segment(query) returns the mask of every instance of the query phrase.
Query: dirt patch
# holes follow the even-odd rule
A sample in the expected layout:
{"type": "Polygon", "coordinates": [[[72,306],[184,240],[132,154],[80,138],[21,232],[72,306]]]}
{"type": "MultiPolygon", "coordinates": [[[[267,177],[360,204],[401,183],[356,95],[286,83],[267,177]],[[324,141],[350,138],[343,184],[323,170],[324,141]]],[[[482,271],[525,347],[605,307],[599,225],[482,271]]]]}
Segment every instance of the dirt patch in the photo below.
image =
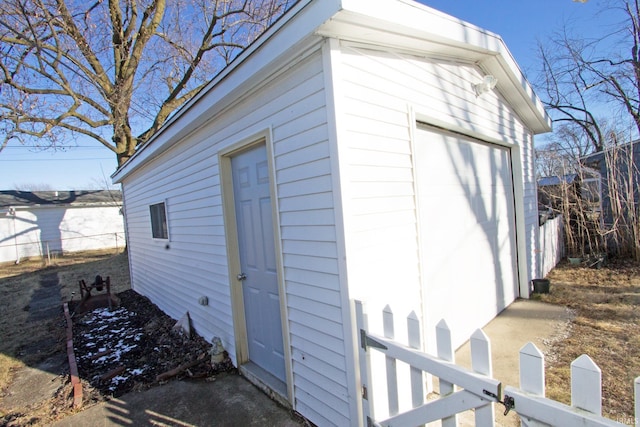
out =
{"type": "Polygon", "coordinates": [[[127,253],[102,250],[70,254],[57,258],[48,266],[38,259],[24,260],[19,263],[1,263],[0,269],[0,425],[42,425],[45,419],[56,419],[60,411],[69,412],[68,398],[71,392],[68,382],[68,364],[62,368],[54,359],[66,354],[64,319],[62,313],[62,302],[79,297],[78,280],[91,278],[98,274],[110,276],[114,292],[119,292],[130,288],[127,253]],[[39,378],[43,383],[36,387],[39,378]]]}
{"type": "Polygon", "coordinates": [[[207,351],[212,346],[197,335],[190,339],[171,331],[176,321],[163,313],[147,299],[130,290],[127,254],[110,251],[99,251],[57,257],[52,265],[44,266],[40,260],[29,260],[16,264],[0,264],[0,328],[2,335],[0,342],[0,426],[45,425],[72,413],[73,391],[70,381],[66,352],[65,322],[62,310],[62,302],[70,302],[71,311],[80,299],[79,280],[91,282],[97,274],[110,278],[112,292],[120,297],[121,305],[117,312],[105,311],[74,316],[74,345],[84,389],[84,407],[133,390],[141,390],[161,383],[156,376],[176,368],[190,366],[168,379],[210,377],[214,372],[232,368],[228,358],[222,363],[212,367],[207,351]]]}
{"type": "MultiPolygon", "coordinates": [[[[53,354],[65,351],[64,330],[60,326],[63,321],[62,314],[62,302],[79,298],[78,281],[82,279],[88,280],[99,274],[110,277],[114,293],[130,289],[127,253],[102,250],[71,254],[56,258],[51,265],[47,266],[39,259],[24,260],[19,263],[0,263],[0,330],[2,334],[0,341],[0,398],[17,372],[26,367],[35,367],[53,354]]],[[[3,414],[0,403],[0,418],[3,414]]]]}
{"type": "Polygon", "coordinates": [[[218,372],[234,369],[226,354],[223,363],[211,364],[210,352],[212,345],[193,332],[189,338],[185,333],[174,329],[176,321],[166,315],[146,298],[129,289],[117,295],[121,300],[121,305],[113,310],[106,308],[98,308],[74,319],[74,348],[78,364],[80,377],[87,382],[91,400],[101,400],[108,396],[117,397],[129,391],[146,389],[163,381],[158,377],[180,367],[187,367],[170,378],[207,378],[218,372]]]}
{"type": "MultiPolygon", "coordinates": [[[[123,253],[103,252],[55,259],[56,264],[45,268],[37,261],[0,265],[0,382],[0,425],[43,425],[72,413],[72,393],[67,372],[48,362],[65,351],[64,322],[61,307],[62,302],[79,298],[78,280],[83,279],[90,281],[98,274],[110,278],[113,292],[122,295],[122,306],[131,312],[130,332],[121,331],[115,334],[135,337],[141,330],[152,335],[132,342],[127,347],[134,345],[129,354],[105,357],[103,370],[98,370],[100,348],[113,349],[119,343],[95,344],[96,349],[77,350],[86,392],[87,405],[127,391],[152,387],[158,374],[174,367],[196,361],[206,351],[205,343],[189,344],[169,331],[175,322],[146,300],[129,291],[129,275],[127,255],[123,253]],[[7,397],[21,375],[29,370],[41,371],[48,374],[21,388],[47,390],[49,395],[37,403],[29,392],[21,404],[13,402],[9,407],[7,397]],[[43,295],[56,305],[56,311],[45,313],[47,307],[37,305],[43,295]],[[168,358],[158,357],[158,365],[150,365],[164,350],[168,358]],[[109,378],[104,376],[104,371],[116,374],[109,378]],[[47,279],[57,279],[55,286],[47,279]],[[115,364],[106,366],[111,358],[115,364]]],[[[568,307],[576,315],[561,336],[548,344],[547,363],[547,396],[570,404],[570,363],[581,354],[589,354],[602,370],[603,384],[603,412],[608,417],[623,422],[633,419],[633,381],[640,373],[640,325],[640,265],[617,261],[598,270],[562,264],[550,273],[551,294],[537,296],[540,300],[568,307]]],[[[211,368],[203,364],[182,371],[179,376],[211,376],[211,368]]],[[[78,317],[78,328],[90,327],[89,318],[78,317]]],[[[87,333],[88,329],[76,331],[76,338],[87,333]]],[[[118,331],[126,321],[118,320],[118,331]]],[[[82,345],[79,338],[75,346],[82,345]]]]}
{"type": "Polygon", "coordinates": [[[640,301],[640,265],[631,262],[617,261],[598,269],[562,264],[547,275],[551,282],[551,293],[539,295],[540,300],[569,307],[576,314],[565,336],[553,343],[552,357],[547,357],[546,381],[548,397],[570,405],[570,363],[582,354],[588,354],[602,370],[603,414],[616,421],[633,420],[634,396],[634,380],[640,373],[640,311],[637,306],[640,301]]]}

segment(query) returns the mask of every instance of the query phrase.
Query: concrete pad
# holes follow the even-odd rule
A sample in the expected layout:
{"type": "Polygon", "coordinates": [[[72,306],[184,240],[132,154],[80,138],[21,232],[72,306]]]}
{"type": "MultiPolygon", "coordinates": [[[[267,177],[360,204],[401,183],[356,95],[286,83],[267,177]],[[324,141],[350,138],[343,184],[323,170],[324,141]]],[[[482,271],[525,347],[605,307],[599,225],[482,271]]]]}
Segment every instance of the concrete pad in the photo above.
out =
{"type": "Polygon", "coordinates": [[[47,359],[33,367],[26,366],[17,371],[13,381],[3,397],[1,405],[5,409],[22,408],[36,405],[42,401],[52,398],[59,388],[63,387],[66,381],[67,360],[65,354],[59,353],[47,359]]]}
{"type": "MultiPolygon", "coordinates": [[[[56,423],[55,427],[78,426],[166,425],[187,426],[301,426],[306,424],[290,410],[279,405],[243,377],[232,374],[220,374],[214,382],[199,381],[171,381],[164,385],[142,392],[135,392],[85,409],[56,423]]],[[[494,378],[500,380],[504,385],[519,386],[519,351],[528,342],[532,342],[544,352],[548,352],[555,341],[566,336],[572,316],[571,311],[563,307],[530,300],[518,300],[482,329],[491,339],[494,378]]],[[[505,418],[503,405],[495,405],[496,426],[512,427],[520,425],[517,414],[513,411],[505,418]]],[[[459,365],[471,368],[469,342],[456,351],[456,360],[459,365]]],[[[469,411],[459,415],[460,425],[465,426],[473,425],[473,412],[469,411]]]]}
{"type": "Polygon", "coordinates": [[[217,376],[216,381],[208,382],[203,380],[191,381],[171,381],[143,392],[133,392],[116,399],[96,405],[64,419],[52,425],[56,427],[84,427],[133,425],[214,426],[272,426],[295,427],[305,425],[303,420],[284,407],[278,405],[240,375],[223,373],[217,376]]]}
{"type": "MultiPolygon", "coordinates": [[[[546,356],[554,343],[566,336],[573,314],[568,308],[532,300],[518,300],[513,303],[482,329],[489,338],[491,343],[493,377],[502,382],[503,386],[519,387],[519,352],[522,347],[529,342],[534,343],[546,356]]],[[[515,413],[511,412],[507,417],[503,416],[504,409],[503,405],[495,405],[495,418],[497,426],[519,426],[519,420],[515,413]]],[[[455,352],[456,364],[471,369],[471,362],[470,345],[468,341],[455,352]]],[[[465,414],[463,418],[468,418],[470,414],[465,414]]]]}

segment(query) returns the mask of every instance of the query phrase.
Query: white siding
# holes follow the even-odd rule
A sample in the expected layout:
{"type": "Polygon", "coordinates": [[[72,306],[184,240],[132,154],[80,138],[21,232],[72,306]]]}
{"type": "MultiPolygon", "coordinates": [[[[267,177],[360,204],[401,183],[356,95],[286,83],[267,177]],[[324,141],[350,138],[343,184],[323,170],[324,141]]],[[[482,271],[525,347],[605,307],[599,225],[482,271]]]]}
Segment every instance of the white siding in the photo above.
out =
{"type": "Polygon", "coordinates": [[[419,57],[370,49],[345,43],[342,47],[342,75],[344,123],[343,142],[347,145],[340,157],[349,163],[347,185],[351,216],[346,221],[352,224],[347,231],[350,288],[355,290],[355,296],[378,303],[384,300],[409,310],[420,306],[421,302],[416,225],[411,132],[415,119],[411,111],[422,120],[510,145],[520,145],[524,172],[528,267],[530,272],[533,252],[531,232],[536,224],[535,185],[533,178],[531,134],[496,90],[477,97],[472,85],[482,80],[483,73],[474,65],[419,57]]]}
{"type": "MultiPolygon", "coordinates": [[[[538,259],[536,251],[538,239],[539,227],[537,189],[537,183],[535,177],[535,160],[533,136],[530,132],[523,130],[520,141],[522,148],[521,154],[524,189],[525,228],[526,238],[525,240],[527,253],[526,255],[527,265],[527,283],[530,283],[532,279],[537,278],[536,273],[540,267],[537,263],[538,259]]],[[[528,298],[529,294],[520,297],[528,298]]]]}
{"type": "Polygon", "coordinates": [[[14,226],[14,221],[13,217],[3,212],[0,215],[0,262],[15,261],[19,258],[19,250],[16,245],[14,226]]]}
{"type": "Polygon", "coordinates": [[[47,249],[51,252],[72,252],[120,247],[124,246],[124,234],[123,217],[118,206],[58,206],[50,207],[17,208],[14,215],[0,215],[0,262],[15,261],[22,258],[47,256],[47,249]]]}
{"type": "Polygon", "coordinates": [[[333,194],[321,53],[317,51],[298,64],[282,64],[287,71],[260,86],[179,144],[124,180],[133,287],[149,297],[174,319],[189,311],[195,328],[206,340],[219,335],[235,362],[235,345],[220,181],[217,155],[219,151],[251,134],[270,128],[272,133],[285,287],[287,291],[289,341],[291,345],[293,376],[296,410],[316,424],[349,425],[345,355],[341,313],[333,194]],[[166,200],[170,241],[155,240],[151,237],[149,205],[166,200]],[[202,295],[209,296],[209,306],[198,305],[197,300],[202,295]]]}
{"type": "Polygon", "coordinates": [[[0,222],[2,224],[2,237],[1,241],[2,249],[0,261],[18,261],[22,258],[43,256],[45,252],[41,243],[42,227],[51,226],[51,222],[45,219],[39,220],[42,215],[42,209],[38,212],[34,212],[30,210],[16,210],[14,215],[7,215],[0,218],[0,222]]]}
{"type": "MultiPolygon", "coordinates": [[[[341,162],[346,163],[342,168],[343,196],[346,208],[345,227],[350,292],[352,297],[366,301],[371,313],[379,313],[386,303],[395,309],[398,318],[404,318],[411,311],[424,318],[423,310],[429,310],[429,301],[423,301],[417,221],[412,132],[417,117],[433,124],[502,142],[506,145],[522,145],[527,237],[527,264],[530,272],[533,252],[531,232],[536,223],[535,190],[532,163],[532,136],[496,90],[477,98],[471,85],[482,80],[483,74],[474,65],[425,58],[342,43],[339,74],[341,92],[335,96],[342,111],[339,140],[341,162]]],[[[369,321],[371,330],[382,333],[380,316],[370,316],[369,321]]],[[[374,397],[378,416],[383,416],[387,410],[385,401],[374,397]]],[[[374,391],[385,388],[384,384],[373,385],[374,391]]],[[[410,396],[405,396],[400,402],[410,402],[410,396]]]]}
{"type": "MultiPolygon", "coordinates": [[[[482,73],[473,65],[434,60],[343,45],[332,78],[338,80],[335,93],[325,93],[322,57],[319,50],[298,63],[283,64],[282,73],[237,98],[236,102],[167,151],[125,177],[123,184],[127,210],[132,282],[135,289],[149,297],[175,319],[189,310],[196,330],[207,339],[218,335],[233,358],[236,354],[218,159],[219,151],[261,130],[271,129],[286,296],[288,327],[296,410],[318,425],[348,425],[357,396],[349,396],[347,369],[355,368],[345,348],[344,312],[340,272],[346,262],[350,297],[370,302],[371,313],[387,303],[397,309],[399,319],[412,310],[423,317],[412,137],[416,117],[505,143],[523,145],[522,154],[527,209],[535,205],[535,193],[532,189],[532,137],[499,94],[491,93],[476,98],[471,84],[481,80],[482,73]],[[151,238],[149,205],[162,201],[167,203],[170,241],[151,238]],[[340,192],[345,210],[343,239],[336,226],[334,166],[340,166],[340,192]],[[335,124],[328,122],[326,100],[336,97],[337,145],[339,160],[331,157],[329,138],[335,124]],[[209,297],[209,306],[198,306],[197,299],[204,295],[209,297]],[[343,243],[346,247],[346,261],[339,258],[343,243]]],[[[536,214],[526,213],[527,232],[535,229],[536,214]]],[[[371,318],[372,329],[380,331],[381,319],[371,318]]]]}
{"type": "Polygon", "coordinates": [[[124,246],[124,236],[123,215],[121,214],[119,205],[110,207],[73,207],[66,210],[59,226],[63,252],[69,252],[107,248],[124,246]]]}

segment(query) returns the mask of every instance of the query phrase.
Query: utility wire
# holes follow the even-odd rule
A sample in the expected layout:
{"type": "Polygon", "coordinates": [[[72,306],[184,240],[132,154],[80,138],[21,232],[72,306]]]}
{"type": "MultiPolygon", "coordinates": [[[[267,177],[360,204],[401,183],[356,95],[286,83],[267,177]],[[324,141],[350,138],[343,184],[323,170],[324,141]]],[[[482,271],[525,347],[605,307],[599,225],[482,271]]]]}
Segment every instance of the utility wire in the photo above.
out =
{"type": "Polygon", "coordinates": [[[42,162],[65,161],[77,161],[108,160],[114,160],[110,157],[108,158],[88,158],[66,159],[59,158],[45,159],[7,159],[5,160],[0,158],[0,162],[6,162],[4,163],[13,162],[42,162]]]}

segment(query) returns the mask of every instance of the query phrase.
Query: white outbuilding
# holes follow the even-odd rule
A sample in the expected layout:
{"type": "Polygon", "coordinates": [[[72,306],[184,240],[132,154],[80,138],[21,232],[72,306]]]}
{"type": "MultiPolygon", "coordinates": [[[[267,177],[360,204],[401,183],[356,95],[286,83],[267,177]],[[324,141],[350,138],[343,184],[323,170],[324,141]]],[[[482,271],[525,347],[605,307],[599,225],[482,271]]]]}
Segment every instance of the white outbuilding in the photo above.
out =
{"type": "Polygon", "coordinates": [[[389,305],[399,311],[415,311],[423,327],[427,350],[432,346],[431,329],[443,317],[452,329],[455,347],[463,343],[474,329],[483,326],[518,297],[528,297],[536,258],[534,250],[538,224],[536,187],[533,164],[533,135],[550,131],[550,120],[499,36],[410,0],[301,0],[181,110],[112,177],[123,189],[132,286],[176,319],[188,311],[197,332],[208,340],[217,335],[241,372],[267,387],[315,425],[356,425],[362,422],[357,367],[358,340],[351,307],[354,298],[374,307],[389,305]]]}
{"type": "Polygon", "coordinates": [[[40,257],[47,259],[60,254],[92,250],[97,250],[123,247],[125,243],[124,226],[122,212],[122,197],[120,191],[104,190],[52,191],[35,191],[1,190],[0,195],[0,262],[12,262],[19,263],[22,259],[40,257]]]}

